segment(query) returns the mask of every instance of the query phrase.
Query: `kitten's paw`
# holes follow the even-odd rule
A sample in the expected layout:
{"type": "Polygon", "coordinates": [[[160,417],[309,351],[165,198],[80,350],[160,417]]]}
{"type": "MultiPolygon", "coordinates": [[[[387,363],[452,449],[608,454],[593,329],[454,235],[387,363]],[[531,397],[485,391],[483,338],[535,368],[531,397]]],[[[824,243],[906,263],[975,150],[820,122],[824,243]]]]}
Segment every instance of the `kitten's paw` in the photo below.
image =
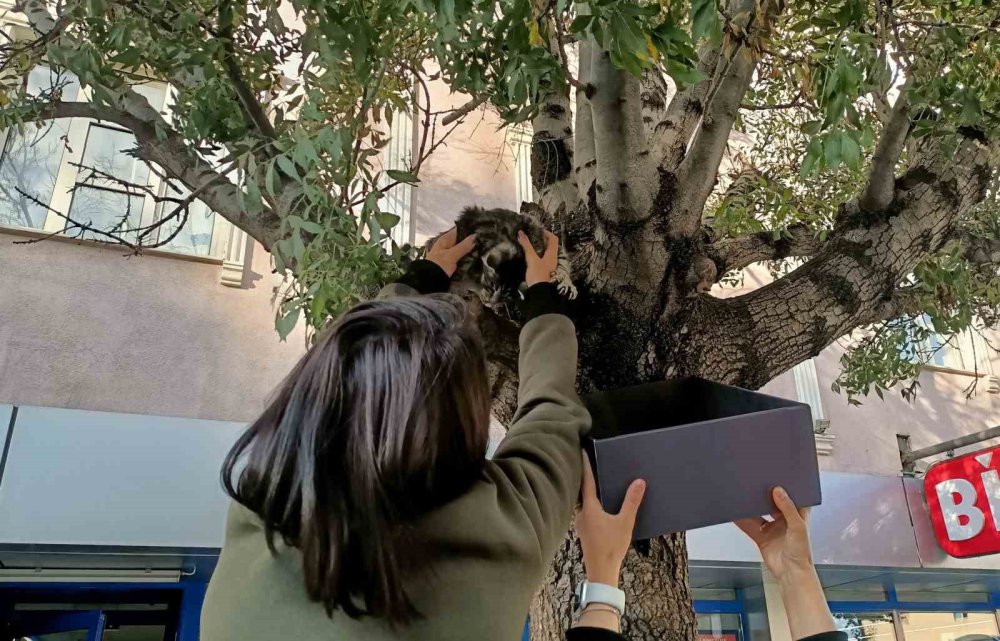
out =
{"type": "Polygon", "coordinates": [[[578,295],[578,290],[572,282],[568,280],[562,280],[557,283],[557,289],[560,294],[566,297],[570,300],[575,300],[578,295]]]}

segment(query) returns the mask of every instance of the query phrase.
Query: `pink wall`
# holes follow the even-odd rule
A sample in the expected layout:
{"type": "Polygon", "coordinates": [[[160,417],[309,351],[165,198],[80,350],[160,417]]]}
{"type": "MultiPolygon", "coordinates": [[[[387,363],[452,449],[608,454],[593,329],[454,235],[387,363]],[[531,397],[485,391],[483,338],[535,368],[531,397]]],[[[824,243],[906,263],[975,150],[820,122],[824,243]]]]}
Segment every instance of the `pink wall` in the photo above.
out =
{"type": "MultiPolygon", "coordinates": [[[[821,460],[826,468],[840,471],[897,474],[901,470],[896,434],[909,434],[913,449],[921,448],[1000,424],[1000,396],[986,392],[987,382],[981,377],[974,397],[966,399],[964,389],[975,379],[970,376],[951,372],[927,370],[920,376],[920,386],[913,404],[904,400],[897,390],[887,393],[884,402],[872,393],[860,407],[848,405],[846,397],[830,391],[830,382],[836,378],[840,370],[839,359],[844,350],[836,343],[822,353],[816,362],[824,407],[831,422],[829,433],[836,437],[833,453],[829,458],[821,460]]],[[[1000,362],[994,358],[994,368],[1000,367],[1000,362]]]]}
{"type": "MultiPolygon", "coordinates": [[[[473,205],[518,209],[514,176],[513,156],[505,130],[498,130],[500,121],[495,113],[487,109],[481,109],[471,113],[447,140],[444,145],[436,150],[421,169],[419,187],[414,191],[417,244],[422,244],[429,237],[448,229],[463,207],[473,205]]],[[[435,111],[450,109],[466,104],[470,98],[463,95],[450,93],[443,82],[438,81],[430,84],[431,108],[435,111]]]]}
{"type": "Polygon", "coordinates": [[[160,256],[122,257],[123,250],[55,240],[29,245],[12,244],[25,238],[0,232],[0,403],[7,403],[241,421],[253,419],[267,396],[303,351],[303,335],[298,331],[282,344],[273,327],[271,300],[273,283],[268,255],[256,247],[249,289],[227,287],[220,283],[221,265],[160,256]]]}

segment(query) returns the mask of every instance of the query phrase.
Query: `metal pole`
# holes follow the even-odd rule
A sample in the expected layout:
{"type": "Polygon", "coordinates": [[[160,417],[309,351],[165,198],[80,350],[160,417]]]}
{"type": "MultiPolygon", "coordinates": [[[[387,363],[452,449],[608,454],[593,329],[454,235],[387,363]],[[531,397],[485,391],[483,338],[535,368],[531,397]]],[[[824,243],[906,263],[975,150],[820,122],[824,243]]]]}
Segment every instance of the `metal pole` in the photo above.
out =
{"type": "Polygon", "coordinates": [[[1000,425],[982,431],[957,438],[932,446],[909,452],[902,453],[901,458],[904,465],[911,464],[916,461],[931,456],[951,451],[959,448],[977,443],[994,438],[1000,437],[1000,425]]]}

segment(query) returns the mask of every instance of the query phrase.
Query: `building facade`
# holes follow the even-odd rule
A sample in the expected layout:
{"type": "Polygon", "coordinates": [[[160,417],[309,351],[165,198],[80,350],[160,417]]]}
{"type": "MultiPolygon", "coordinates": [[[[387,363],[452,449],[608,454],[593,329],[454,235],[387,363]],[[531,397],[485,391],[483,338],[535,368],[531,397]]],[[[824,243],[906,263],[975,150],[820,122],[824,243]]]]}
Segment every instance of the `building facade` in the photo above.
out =
{"type": "MultiPolygon", "coordinates": [[[[73,631],[60,639],[128,641],[197,639],[198,611],[221,544],[227,503],[219,484],[219,464],[231,444],[305,348],[301,329],[282,343],[273,328],[272,293],[278,283],[268,255],[240,231],[205,209],[164,249],[129,258],[118,248],[62,234],[61,219],[13,189],[20,186],[53,209],[85,213],[94,221],[115,219],[125,209],[148,221],[161,214],[151,202],[89,183],[74,167],[100,157],[115,175],[157,183],[124,152],[132,144],[128,132],[81,119],[56,123],[31,138],[4,132],[0,159],[0,621],[40,640],[46,632],[73,631]]],[[[837,345],[768,384],[766,392],[808,403],[813,410],[824,497],[812,520],[815,553],[834,613],[853,638],[883,641],[955,641],[971,635],[999,638],[1000,558],[952,559],[935,543],[920,481],[902,473],[899,444],[902,437],[915,449],[1000,424],[1000,361],[972,336],[939,352],[938,362],[922,374],[919,395],[911,404],[894,395],[853,408],[830,388],[844,347],[837,345]]],[[[487,111],[470,119],[423,167],[420,187],[391,193],[386,206],[402,217],[396,241],[418,243],[447,228],[463,206],[471,204],[512,208],[531,196],[529,135],[498,130],[496,118],[487,111]]],[[[691,572],[701,633],[729,641],[787,641],[781,601],[750,545],[733,526],[718,526],[689,533],[691,572]]],[[[412,148],[413,123],[397,117],[388,162],[405,158],[412,148]]],[[[170,98],[167,88],[151,84],[143,90],[162,105],[170,98]]],[[[466,102],[433,85],[435,105],[466,102]]],[[[9,13],[2,28],[11,35],[25,26],[9,13]]],[[[763,284],[752,271],[744,287],[763,284]]],[[[27,82],[44,83],[42,68],[27,82]]]]}

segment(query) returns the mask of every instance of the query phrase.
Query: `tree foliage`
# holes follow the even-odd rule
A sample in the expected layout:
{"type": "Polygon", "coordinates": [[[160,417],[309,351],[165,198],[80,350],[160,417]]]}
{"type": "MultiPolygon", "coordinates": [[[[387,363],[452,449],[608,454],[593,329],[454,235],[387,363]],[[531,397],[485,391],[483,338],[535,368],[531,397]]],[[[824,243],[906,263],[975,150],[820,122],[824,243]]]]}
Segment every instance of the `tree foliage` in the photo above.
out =
{"type": "MultiPolygon", "coordinates": [[[[994,327],[1000,308],[1000,209],[996,182],[1000,155],[1000,13],[990,0],[374,0],[60,0],[19,0],[26,24],[0,46],[0,126],[27,132],[53,119],[95,118],[129,130],[137,141],[132,153],[171,183],[170,207],[161,220],[131,229],[127,212],[113,228],[99,230],[63,211],[68,230],[86,231],[141,251],[165,223],[179,228],[195,198],[251,235],[268,250],[287,285],[279,291],[278,331],[284,336],[299,322],[317,328],[394,275],[414,251],[391,241],[397,217],[384,209],[384,195],[402,184],[418,185],[425,161],[464,118],[477,109],[493,109],[505,124],[531,123],[536,211],[561,231],[580,287],[581,387],[611,387],[687,374],[755,388],[840,338],[850,342],[838,387],[853,400],[899,386],[905,393],[935,351],[969,332],[994,327]],[[391,122],[405,115],[415,121],[418,144],[403,166],[382,166],[391,122]],[[718,288],[760,262],[771,267],[773,283],[736,296],[718,296],[718,288]],[[162,114],[143,96],[150,80],[169,84],[172,96],[162,114]],[[431,83],[440,83],[468,100],[460,107],[431,105],[431,83]],[[23,78],[39,65],[52,70],[50,86],[31,90],[23,78]],[[67,97],[75,81],[91,96],[86,102],[67,97]]],[[[683,574],[684,539],[677,536],[655,544],[647,557],[630,557],[632,580],[664,583],[631,586],[642,596],[627,625],[634,639],[661,638],[663,626],[694,631],[683,574]]],[[[479,317],[488,342],[499,416],[509,411],[516,380],[516,349],[510,320],[486,312],[479,317]]],[[[567,610],[555,593],[532,619],[554,637],[567,610]]]]}

